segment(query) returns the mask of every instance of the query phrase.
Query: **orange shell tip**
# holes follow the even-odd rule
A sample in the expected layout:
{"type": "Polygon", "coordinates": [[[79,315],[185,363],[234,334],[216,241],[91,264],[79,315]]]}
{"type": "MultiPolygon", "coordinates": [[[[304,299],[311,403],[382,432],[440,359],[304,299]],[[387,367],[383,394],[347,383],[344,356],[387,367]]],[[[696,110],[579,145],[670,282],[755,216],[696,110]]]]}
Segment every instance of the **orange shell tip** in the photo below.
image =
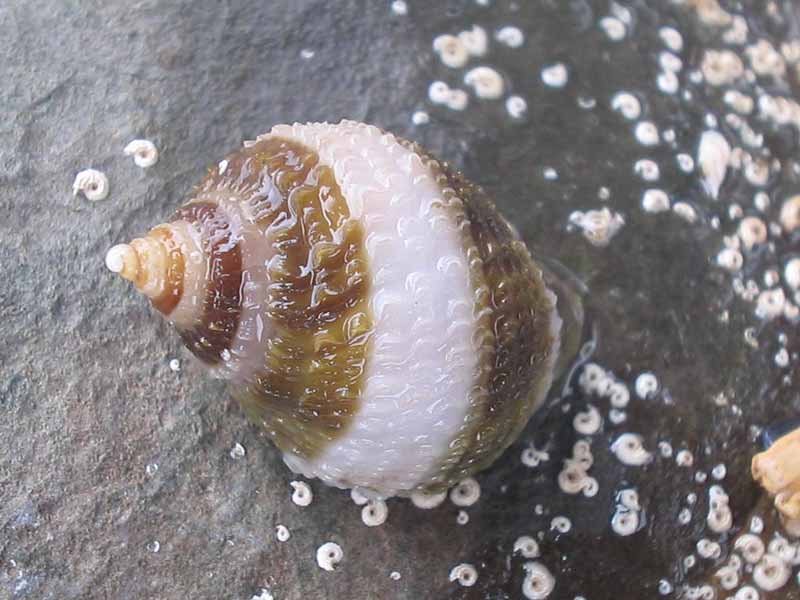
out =
{"type": "Polygon", "coordinates": [[[112,272],[119,274],[126,279],[133,280],[138,272],[138,257],[134,249],[129,244],[118,244],[109,249],[106,255],[105,260],[106,267],[112,272]]]}

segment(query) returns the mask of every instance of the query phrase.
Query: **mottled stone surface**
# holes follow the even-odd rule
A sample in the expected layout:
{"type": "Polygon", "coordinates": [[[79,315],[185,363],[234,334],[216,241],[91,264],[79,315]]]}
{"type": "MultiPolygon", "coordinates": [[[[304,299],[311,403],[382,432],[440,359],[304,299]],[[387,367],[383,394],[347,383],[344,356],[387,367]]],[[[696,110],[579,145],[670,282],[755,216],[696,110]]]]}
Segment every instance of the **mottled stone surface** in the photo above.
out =
{"type": "MultiPolygon", "coordinates": [[[[655,0],[626,3],[633,18],[626,39],[613,44],[596,25],[610,4],[586,0],[528,2],[409,2],[409,15],[394,15],[387,1],[340,2],[11,0],[0,5],[0,584],[4,598],[244,598],[268,587],[277,600],[308,598],[520,598],[524,570],[511,550],[518,535],[542,533],[542,561],[557,577],[553,598],[611,599],[624,583],[628,598],[654,598],[659,581],[699,584],[730,552],[730,536],[711,536],[705,529],[709,483],[696,483],[694,474],[723,462],[737,532],[760,496],[748,474],[749,458],[759,447],[752,426],[763,426],[800,412],[796,354],[785,369],[776,368],[777,333],[785,332],[790,351],[797,352],[797,325],[780,320],[763,325],[732,291],[730,276],[712,264],[723,237],[735,230],[726,207],[734,201],[751,210],[753,190],[738,171],[726,180],[717,204],[704,195],[697,176],[682,174],[675,165],[675,152],[694,154],[706,112],[725,115],[719,95],[680,79],[695,92],[691,102],[656,90],[658,26],[669,24],[683,32],[685,71],[697,68],[704,47],[723,47],[718,30],[700,24],[687,8],[655,0]],[[596,361],[632,386],[638,372],[654,371],[663,387],[656,399],[631,399],[625,424],[606,423],[592,444],[600,492],[592,499],[560,493],[555,479],[576,438],[571,417],[588,402],[576,391],[542,411],[495,467],[479,477],[484,492],[465,526],[456,525],[457,508],[448,503],[429,513],[392,499],[386,525],[366,529],[348,494],[312,483],[316,499],[307,509],[291,504],[290,476],[277,451],[249,424],[220,383],[208,379],[145,300],[104,269],[104,250],[162,221],[218,158],[279,122],[345,118],[368,121],[423,144],[485,186],[535,252],[557,258],[590,286],[589,310],[598,330],[596,361]],[[469,64],[492,64],[528,103],[528,117],[514,122],[502,103],[476,100],[462,114],[428,103],[427,86],[437,77],[459,87],[464,73],[441,66],[430,47],[435,34],[465,29],[475,22],[488,30],[514,23],[528,35],[524,47],[513,50],[491,42],[488,56],[469,64]],[[623,213],[627,223],[607,248],[595,248],[566,226],[570,212],[603,206],[596,194],[601,185],[612,191],[608,206],[623,213]],[[624,467],[606,448],[623,431],[639,432],[652,452],[663,439],[696,455],[691,470],[659,457],[643,468],[624,467]],[[635,91],[643,101],[645,117],[676,132],[675,147],[642,148],[631,136],[632,125],[610,109],[610,96],[622,89],[635,91]],[[644,528],[629,538],[616,537],[608,526],[617,490],[636,485],[644,508],[644,528]],[[696,205],[701,218],[693,227],[672,214],[645,214],[639,207],[640,192],[651,184],[696,205]],[[97,204],[70,195],[74,174],[88,166],[103,170],[110,179],[110,196],[97,204]],[[162,155],[157,165],[142,171],[121,150],[137,136],[154,140],[162,155]],[[723,540],[723,558],[686,569],[681,562],[702,536],[723,540]],[[342,545],[346,559],[333,574],[318,569],[314,550],[329,539],[342,545]],[[543,64],[565,62],[571,77],[564,90],[547,89],[537,75],[543,64]],[[448,581],[449,570],[461,561],[475,564],[479,582],[468,590],[448,581]],[[662,181],[647,185],[633,174],[633,162],[647,156],[661,163],[662,181]],[[531,441],[550,452],[550,460],[534,470],[521,465],[519,454],[531,441]],[[675,518],[692,491],[699,496],[691,523],[681,527],[675,518]],[[571,518],[572,531],[556,535],[549,526],[556,514],[571,518]],[[287,525],[293,537],[283,544],[274,538],[277,524],[287,525]],[[432,122],[413,127],[410,114],[423,108],[432,122]],[[744,343],[745,328],[755,327],[759,348],[744,343]],[[557,181],[542,177],[545,165],[557,169],[557,181]],[[237,442],[248,450],[243,458],[229,455],[237,442]],[[722,219],[719,231],[708,226],[714,214],[722,219]],[[175,357],[182,359],[179,373],[168,368],[175,357]]],[[[751,33],[777,42],[797,36],[798,20],[789,0],[770,9],[757,2],[722,3],[748,17],[751,33]]],[[[766,146],[784,169],[766,185],[775,205],[797,187],[797,129],[764,126],[766,146]]],[[[793,67],[782,81],[763,82],[761,89],[791,95],[799,89],[793,67]]],[[[794,580],[773,597],[800,598],[794,580]]],[[[800,252],[797,239],[779,247],[800,252]]],[[[592,399],[606,416],[608,400],[592,399]]]]}

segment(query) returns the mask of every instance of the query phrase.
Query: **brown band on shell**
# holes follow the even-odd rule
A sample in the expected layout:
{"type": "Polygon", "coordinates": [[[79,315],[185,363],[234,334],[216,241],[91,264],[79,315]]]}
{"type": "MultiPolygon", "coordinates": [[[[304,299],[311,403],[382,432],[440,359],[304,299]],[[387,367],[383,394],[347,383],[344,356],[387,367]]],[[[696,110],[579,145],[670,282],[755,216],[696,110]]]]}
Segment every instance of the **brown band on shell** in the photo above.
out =
{"type": "MultiPolygon", "coordinates": [[[[306,458],[314,457],[346,430],[359,405],[371,336],[374,326],[368,304],[369,278],[364,229],[360,222],[350,218],[348,205],[329,166],[321,165],[317,153],[301,144],[281,137],[267,136],[228,157],[222,169],[214,169],[198,189],[199,196],[235,197],[240,215],[264,233],[259,242],[270,245],[272,257],[266,266],[267,284],[259,311],[265,322],[263,365],[242,381],[235,379],[231,390],[251,419],[263,428],[281,450],[306,458]]],[[[247,239],[242,241],[242,252],[248,255],[247,239]]]]}
{"type": "Polygon", "coordinates": [[[458,172],[447,175],[458,195],[463,198],[473,240],[482,259],[484,278],[492,293],[487,305],[492,311],[492,326],[495,336],[495,351],[489,383],[489,403],[484,409],[484,417],[474,438],[468,459],[462,459],[459,467],[479,470],[488,466],[517,438],[549,388],[552,381],[554,356],[559,352],[559,340],[553,320],[555,307],[541,271],[533,261],[525,244],[520,241],[481,188],[469,183],[458,172]]]}
{"type": "Polygon", "coordinates": [[[496,209],[494,204],[482,188],[470,182],[446,163],[440,163],[418,144],[402,140],[403,145],[420,156],[439,184],[444,208],[459,225],[464,250],[470,269],[470,284],[475,292],[476,344],[479,354],[479,363],[469,401],[470,407],[467,419],[454,440],[439,472],[431,474],[429,490],[452,485],[471,474],[490,465],[519,435],[551,384],[553,370],[547,365],[559,348],[559,340],[553,333],[554,305],[539,268],[534,262],[527,248],[496,209]]]}
{"type": "Polygon", "coordinates": [[[179,327],[178,332],[185,345],[201,360],[210,365],[217,364],[223,360],[223,354],[230,348],[238,327],[241,309],[242,258],[240,246],[232,236],[227,215],[217,204],[210,202],[192,202],[177,209],[172,221],[185,220],[199,227],[203,233],[204,253],[207,261],[206,274],[206,291],[201,314],[196,322],[190,327],[179,327]]]}
{"type": "Polygon", "coordinates": [[[161,225],[152,229],[149,235],[161,241],[169,255],[167,274],[163,292],[156,298],[151,299],[153,306],[167,317],[172,312],[181,300],[183,294],[184,262],[184,254],[174,239],[171,229],[167,226],[161,225]]]}

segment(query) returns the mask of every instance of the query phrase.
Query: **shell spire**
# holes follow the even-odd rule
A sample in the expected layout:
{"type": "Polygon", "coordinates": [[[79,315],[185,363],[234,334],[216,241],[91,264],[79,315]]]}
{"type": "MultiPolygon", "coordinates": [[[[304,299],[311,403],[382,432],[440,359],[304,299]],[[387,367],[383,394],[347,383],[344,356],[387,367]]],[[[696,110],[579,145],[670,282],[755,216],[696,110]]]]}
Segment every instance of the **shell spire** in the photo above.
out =
{"type": "Polygon", "coordinates": [[[130,244],[118,244],[107,251],[105,262],[108,269],[135,284],[140,291],[151,299],[156,298],[162,294],[165,287],[168,272],[170,267],[169,256],[161,241],[146,237],[134,239],[130,244]]]}
{"type": "Polygon", "coordinates": [[[132,282],[141,293],[150,299],[155,308],[166,315],[170,314],[180,302],[184,288],[185,268],[187,257],[193,245],[192,240],[172,224],[163,224],[154,228],[143,237],[137,238],[128,243],[118,244],[109,249],[105,258],[106,267],[111,271],[132,282]]]}

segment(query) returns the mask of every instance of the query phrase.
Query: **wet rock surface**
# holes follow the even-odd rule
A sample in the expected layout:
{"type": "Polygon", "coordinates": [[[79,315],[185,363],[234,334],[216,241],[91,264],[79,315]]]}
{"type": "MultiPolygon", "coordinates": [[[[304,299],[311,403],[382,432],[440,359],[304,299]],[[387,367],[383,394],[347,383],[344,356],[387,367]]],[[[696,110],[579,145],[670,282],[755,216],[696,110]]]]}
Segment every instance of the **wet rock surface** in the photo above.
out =
{"type": "MultiPolygon", "coordinates": [[[[749,65],[745,48],[764,38],[776,46],[796,38],[800,23],[791,3],[722,3],[724,15],[747,15],[746,44],[724,41],[732,23],[710,24],[702,8],[717,3],[589,2],[410,3],[405,16],[385,2],[149,2],[97,4],[36,1],[0,5],[0,278],[0,598],[249,598],[266,588],[277,598],[521,598],[527,560],[512,552],[519,535],[539,536],[540,561],[556,578],[551,598],[613,598],[644,598],[686,596],[690,586],[716,585],[712,573],[727,562],[736,537],[757,514],[771,527],[776,517],[749,475],[750,456],[759,450],[759,429],[799,414],[797,324],[789,318],[759,319],[715,259],[727,236],[735,235],[742,212],[775,224],[783,201],[799,191],[797,125],[754,116],[749,121],[762,143],[744,144],[721,96],[734,88],[753,97],[798,97],[798,71],[789,51],[783,73],[746,77],[720,89],[694,77],[708,48],[728,48],[749,65]],[[613,423],[609,398],[587,393],[579,383],[581,370],[554,388],[549,402],[494,468],[478,476],[482,492],[465,525],[456,524],[459,508],[449,502],[424,512],[404,500],[390,500],[388,522],[368,529],[347,493],[311,482],[315,500],[305,509],[291,503],[290,475],[277,452],[245,418],[219,382],[209,380],[147,303],[104,269],[104,250],[157,224],[182,201],[210,164],[276,123],[344,118],[367,121],[419,142],[486,187],[535,253],[556,258],[586,283],[598,346],[590,359],[626,385],[632,397],[621,422],[613,423]],[[704,189],[699,168],[682,172],[675,157],[682,152],[696,159],[699,136],[714,123],[734,147],[744,146],[754,158],[779,159],[763,183],[745,168],[729,169],[716,201],[704,189]],[[427,88],[434,79],[462,89],[465,69],[489,64],[505,77],[504,97],[490,102],[471,95],[465,111],[431,103],[427,88]],[[489,51],[461,70],[445,67],[430,47],[436,35],[467,30],[474,24],[489,32],[489,51]],[[597,495],[564,494],[557,479],[576,441],[590,438],[597,495]],[[626,221],[607,247],[596,247],[568,226],[570,214],[606,206],[626,221]],[[679,92],[667,94],[657,86],[664,25],[681,33],[679,92]],[[641,507],[638,531],[623,538],[610,527],[619,490],[636,488],[641,507]],[[96,204],[70,194],[75,173],[90,166],[107,173],[110,195],[96,204]],[[650,214],[639,203],[646,188],[658,188],[694,207],[693,224],[673,212],[650,214]],[[708,530],[709,486],[721,484],[729,497],[734,526],[720,535],[708,530]],[[609,447],[624,432],[638,433],[653,459],[639,468],[622,464],[609,447]],[[153,139],[161,155],[156,166],[141,170],[121,150],[133,138],[153,139]],[[341,544],[345,558],[332,573],[316,566],[315,549],[328,540],[341,544]],[[576,433],[572,419],[592,403],[604,418],[600,430],[589,437],[576,433]],[[638,96],[643,114],[631,122],[614,110],[611,98],[622,90],[638,96]],[[449,571],[462,561],[475,565],[479,579],[468,589],[448,580],[449,571]],[[544,86],[539,71],[559,61],[568,69],[564,88],[544,86]],[[652,148],[636,141],[635,123],[646,120],[658,126],[661,140],[652,148]],[[513,49],[492,38],[506,24],[524,31],[524,45],[513,49]],[[636,396],[636,379],[642,372],[655,373],[660,389],[645,400],[636,396]],[[644,182],[633,167],[643,157],[659,163],[660,179],[644,182]],[[614,42],[598,22],[609,15],[625,25],[625,38],[614,42]],[[721,543],[719,559],[697,557],[696,543],[705,537],[721,543]],[[550,456],[534,468],[524,465],[519,456],[532,445],[550,456]],[[528,112],[513,119],[504,104],[510,94],[525,98],[528,112]],[[766,191],[771,203],[764,212],[753,207],[755,192],[766,191]],[[693,465],[680,467],[674,458],[682,448],[692,452],[693,465]],[[570,519],[567,533],[550,527],[558,515],[570,519]],[[278,524],[291,530],[288,542],[275,539],[278,524]],[[415,111],[426,111],[431,122],[413,125],[415,111]],[[662,455],[658,442],[668,442],[674,453],[662,455]],[[711,474],[718,464],[726,465],[721,480],[711,474]],[[775,361],[783,347],[789,362],[775,361]]],[[[767,242],[745,253],[744,281],[762,279],[800,250],[797,234],[777,229],[767,242]]],[[[799,598],[796,566],[790,580],[770,597],[799,598]]]]}

